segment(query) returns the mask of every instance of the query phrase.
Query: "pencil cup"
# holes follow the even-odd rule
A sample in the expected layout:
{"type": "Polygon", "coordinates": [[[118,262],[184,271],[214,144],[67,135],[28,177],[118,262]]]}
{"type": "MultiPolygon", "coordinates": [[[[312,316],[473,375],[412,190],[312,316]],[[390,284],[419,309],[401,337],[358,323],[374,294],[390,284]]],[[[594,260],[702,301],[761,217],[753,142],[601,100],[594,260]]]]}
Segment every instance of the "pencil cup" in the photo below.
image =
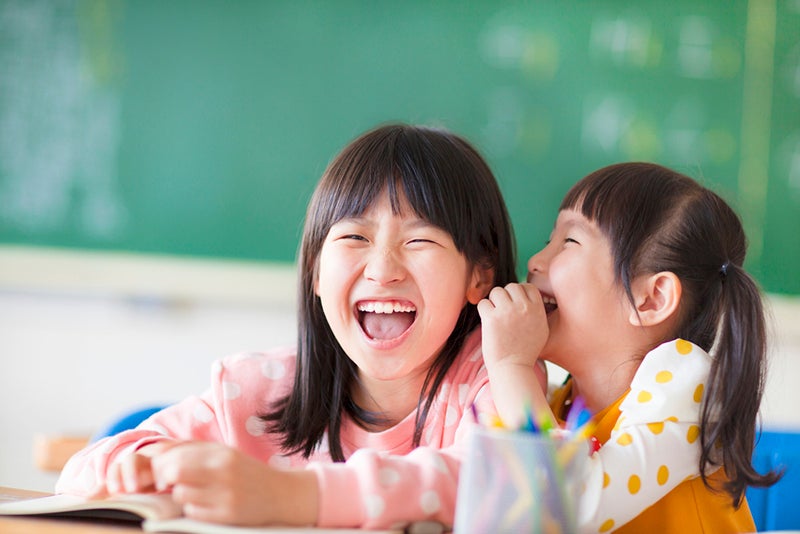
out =
{"type": "Polygon", "coordinates": [[[588,456],[588,443],[558,438],[551,435],[476,428],[469,440],[467,455],[460,474],[454,530],[456,534],[515,533],[576,533],[576,493],[588,456]]]}

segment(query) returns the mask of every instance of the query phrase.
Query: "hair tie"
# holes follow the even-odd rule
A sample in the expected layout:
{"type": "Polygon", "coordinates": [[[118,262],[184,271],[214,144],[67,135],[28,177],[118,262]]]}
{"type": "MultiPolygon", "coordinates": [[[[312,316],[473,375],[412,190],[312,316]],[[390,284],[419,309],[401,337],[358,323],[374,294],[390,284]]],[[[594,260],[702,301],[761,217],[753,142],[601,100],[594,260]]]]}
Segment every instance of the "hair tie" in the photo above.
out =
{"type": "Polygon", "coordinates": [[[719,270],[720,276],[723,280],[726,279],[728,273],[729,261],[725,261],[722,265],[719,270]]]}

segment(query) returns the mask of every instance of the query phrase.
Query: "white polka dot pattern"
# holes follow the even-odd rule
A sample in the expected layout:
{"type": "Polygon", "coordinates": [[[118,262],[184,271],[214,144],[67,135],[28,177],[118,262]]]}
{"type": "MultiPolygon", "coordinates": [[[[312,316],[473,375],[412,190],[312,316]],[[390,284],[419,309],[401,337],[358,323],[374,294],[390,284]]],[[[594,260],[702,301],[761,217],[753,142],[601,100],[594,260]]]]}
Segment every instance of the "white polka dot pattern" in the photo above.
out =
{"type": "Polygon", "coordinates": [[[432,515],[436,513],[441,507],[441,501],[439,496],[436,492],[431,490],[423,493],[420,497],[420,507],[425,514],[432,515]]]}
{"type": "Polygon", "coordinates": [[[201,423],[208,423],[214,419],[214,415],[210,408],[205,404],[201,403],[197,403],[194,408],[193,412],[193,416],[195,420],[201,423]]]}
{"type": "Polygon", "coordinates": [[[365,500],[366,508],[366,512],[368,517],[373,519],[378,517],[382,515],[385,509],[385,503],[382,497],[378,495],[368,495],[365,500]]]}
{"type": "Polygon", "coordinates": [[[156,414],[145,428],[122,433],[118,439],[101,441],[67,464],[57,487],[59,491],[86,494],[98,490],[111,459],[130,453],[140,444],[170,438],[223,442],[277,468],[304,467],[317,473],[320,491],[320,526],[330,527],[359,525],[369,529],[384,529],[413,520],[431,519],[451,523],[454,516],[458,471],[464,445],[463,441],[472,426],[471,407],[474,402],[479,411],[487,416],[495,414],[480,351],[480,332],[471,334],[444,379],[426,420],[422,442],[431,445],[413,448],[411,439],[416,414],[412,413],[397,425],[381,432],[368,432],[345,417],[339,439],[347,462],[332,464],[326,436],[307,460],[300,454],[289,455],[282,449],[279,437],[267,432],[267,425],[260,417],[292,388],[294,377],[295,356],[292,348],[277,349],[268,353],[242,353],[215,362],[211,368],[211,387],[201,395],[188,398],[156,414]]]}
{"type": "Polygon", "coordinates": [[[272,380],[279,380],[283,378],[286,374],[286,370],[282,362],[277,361],[269,360],[262,365],[261,370],[263,376],[272,380]]]}
{"type": "Polygon", "coordinates": [[[232,382],[222,382],[223,397],[227,400],[237,399],[241,393],[241,389],[238,383],[232,382]]]}
{"type": "Polygon", "coordinates": [[[265,423],[259,417],[255,416],[251,416],[246,419],[245,426],[246,432],[251,436],[258,437],[264,435],[265,431],[265,423]]]}

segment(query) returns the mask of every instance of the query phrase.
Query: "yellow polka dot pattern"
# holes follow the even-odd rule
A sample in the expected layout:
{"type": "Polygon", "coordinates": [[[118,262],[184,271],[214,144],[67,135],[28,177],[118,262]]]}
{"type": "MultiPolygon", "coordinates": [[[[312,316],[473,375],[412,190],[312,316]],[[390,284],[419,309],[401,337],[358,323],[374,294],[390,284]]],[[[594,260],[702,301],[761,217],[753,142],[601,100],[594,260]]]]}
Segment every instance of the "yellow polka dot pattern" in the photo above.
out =
{"type": "Polygon", "coordinates": [[[629,477],[628,482],[628,488],[629,492],[633,495],[637,493],[641,488],[641,481],[638,476],[634,474],[629,477]]]}
{"type": "Polygon", "coordinates": [[[676,349],[679,354],[683,355],[687,355],[692,352],[693,347],[691,343],[687,341],[682,339],[678,339],[675,343],[676,343],[676,349]]]}
{"type": "Polygon", "coordinates": [[[657,483],[661,486],[665,485],[669,479],[669,468],[665,465],[661,465],[658,470],[657,475],[657,483]]]}
{"type": "Polygon", "coordinates": [[[623,433],[616,439],[617,443],[623,446],[625,446],[630,445],[633,441],[633,440],[632,436],[628,433],[623,433]]]}
{"type": "Polygon", "coordinates": [[[664,422],[658,422],[656,423],[647,423],[647,426],[650,431],[655,435],[661,434],[663,432],[664,428],[664,422]]]}
{"type": "Polygon", "coordinates": [[[611,531],[614,527],[615,523],[614,523],[613,519],[607,519],[607,520],[603,522],[599,529],[599,532],[602,533],[611,531]]]}
{"type": "Polygon", "coordinates": [[[663,370],[658,373],[655,378],[656,382],[661,384],[669,382],[672,380],[673,376],[671,372],[667,370],[663,370]]]}
{"type": "MultiPolygon", "coordinates": [[[[655,502],[647,499],[658,499],[684,477],[687,469],[684,463],[673,464],[668,456],[663,460],[661,456],[650,458],[649,447],[658,447],[659,439],[665,439],[681,451],[687,450],[677,446],[675,431],[678,427],[669,427],[670,423],[697,421],[697,405],[703,401],[704,381],[710,365],[708,355],[686,340],[678,339],[655,350],[652,358],[648,355],[642,363],[631,384],[630,393],[620,406],[621,413],[613,428],[609,442],[626,449],[617,449],[619,464],[611,464],[603,471],[602,484],[605,500],[636,507],[640,502],[649,507],[655,502]],[[631,453],[621,451],[634,448],[637,454],[645,454],[648,461],[626,463],[631,453]],[[627,498],[637,500],[625,500],[622,492],[627,493],[627,498]],[[661,465],[657,460],[668,461],[661,465]]],[[[613,505],[594,527],[601,533],[613,531],[617,526],[630,520],[626,514],[630,509],[616,512],[613,505]]],[[[684,447],[695,444],[700,436],[700,427],[693,423],[685,431],[684,447]]]]}

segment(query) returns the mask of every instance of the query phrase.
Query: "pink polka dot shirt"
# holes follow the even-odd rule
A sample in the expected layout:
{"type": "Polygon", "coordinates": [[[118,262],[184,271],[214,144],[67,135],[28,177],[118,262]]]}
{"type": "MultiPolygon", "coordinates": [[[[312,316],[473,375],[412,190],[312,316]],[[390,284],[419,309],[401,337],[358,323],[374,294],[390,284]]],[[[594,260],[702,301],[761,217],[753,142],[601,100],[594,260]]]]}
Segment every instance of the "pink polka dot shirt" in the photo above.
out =
{"type": "Polygon", "coordinates": [[[458,474],[468,430],[474,423],[471,405],[475,404],[480,413],[495,414],[480,350],[480,330],[469,336],[447,375],[426,421],[420,447],[412,448],[415,412],[393,427],[381,432],[367,432],[345,416],[341,431],[342,444],[347,462],[332,463],[326,443],[322,443],[308,461],[300,455],[285,454],[280,448],[277,437],[266,433],[258,414],[290,390],[295,373],[295,350],[290,348],[261,353],[237,354],[215,362],[212,368],[210,389],[200,396],[190,397],[154,415],[137,428],[96,442],[77,454],[67,463],[56,485],[56,492],[89,495],[100,487],[112,462],[146,444],[163,439],[202,440],[222,442],[276,467],[302,467],[313,470],[318,477],[320,492],[318,526],[333,527],[395,528],[413,521],[434,520],[452,526],[455,511],[458,474]]]}

